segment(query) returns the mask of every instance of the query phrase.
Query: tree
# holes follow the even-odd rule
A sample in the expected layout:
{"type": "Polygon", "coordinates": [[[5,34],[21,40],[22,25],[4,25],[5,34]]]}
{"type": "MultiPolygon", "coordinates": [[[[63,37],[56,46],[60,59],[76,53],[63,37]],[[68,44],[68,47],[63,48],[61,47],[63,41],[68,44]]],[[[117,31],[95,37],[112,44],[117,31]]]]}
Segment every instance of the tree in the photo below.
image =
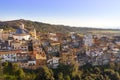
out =
{"type": "Polygon", "coordinates": [[[109,65],[111,69],[115,69],[115,67],[116,67],[114,62],[110,62],[109,65]]]}
{"type": "Polygon", "coordinates": [[[58,74],[58,80],[64,80],[63,75],[63,73],[61,72],[59,73],[58,74]]]}
{"type": "Polygon", "coordinates": [[[14,63],[12,65],[12,71],[15,76],[16,72],[20,69],[19,68],[18,64],[14,63]]]}
{"type": "Polygon", "coordinates": [[[120,80],[120,76],[118,72],[115,72],[115,76],[116,80],[120,80]]]}
{"type": "Polygon", "coordinates": [[[66,77],[65,75],[65,80],[71,80],[69,75],[67,75],[66,77]]]}
{"type": "Polygon", "coordinates": [[[22,79],[26,76],[24,76],[25,74],[23,70],[24,69],[20,69],[16,71],[17,77],[18,75],[18,80],[24,80],[22,79]]]}
{"type": "Polygon", "coordinates": [[[94,70],[96,74],[100,74],[101,71],[99,71],[101,70],[97,67],[96,66],[94,70]]]}
{"type": "Polygon", "coordinates": [[[0,79],[4,79],[3,70],[2,64],[1,60],[3,59],[0,59],[0,79]]]}
{"type": "Polygon", "coordinates": [[[54,80],[53,74],[52,70],[47,67],[48,66],[44,66],[40,68],[38,74],[36,78],[36,80],[54,80]]]}
{"type": "Polygon", "coordinates": [[[79,67],[78,63],[74,62],[71,64],[70,71],[72,79],[80,78],[79,73],[79,67]]]}
{"type": "Polygon", "coordinates": [[[12,74],[12,64],[8,62],[5,62],[1,65],[3,65],[3,70],[4,74],[12,74]]]}
{"type": "Polygon", "coordinates": [[[105,80],[110,80],[109,76],[105,75],[105,80]]]}

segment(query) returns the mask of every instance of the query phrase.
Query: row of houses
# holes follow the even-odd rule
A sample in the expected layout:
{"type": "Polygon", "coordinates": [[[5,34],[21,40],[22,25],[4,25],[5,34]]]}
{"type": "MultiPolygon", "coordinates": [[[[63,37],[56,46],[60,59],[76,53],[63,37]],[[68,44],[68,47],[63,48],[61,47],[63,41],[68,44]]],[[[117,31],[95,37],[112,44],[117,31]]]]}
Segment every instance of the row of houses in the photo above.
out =
{"type": "Polygon", "coordinates": [[[120,41],[118,36],[112,36],[112,38],[109,36],[96,36],[91,34],[79,35],[79,33],[75,33],[73,32],[68,34],[58,33],[36,33],[35,29],[32,36],[28,31],[25,30],[23,25],[19,28],[21,29],[16,30],[16,32],[12,32],[15,34],[11,34],[9,35],[7,40],[2,39],[1,41],[0,39],[0,58],[2,58],[2,62],[8,61],[9,62],[18,63],[20,67],[25,68],[37,68],[41,66],[42,65],[47,65],[50,67],[55,68],[60,64],[58,63],[70,64],[74,61],[79,63],[80,67],[81,66],[87,63],[90,63],[94,65],[106,64],[111,61],[119,61],[116,55],[119,55],[120,47],[120,45],[118,44],[120,41]],[[13,37],[14,35],[18,37],[13,37]],[[113,57],[114,55],[115,59],[113,57]],[[29,39],[28,37],[29,34],[29,39]],[[103,56],[106,55],[108,56],[103,56]]]}

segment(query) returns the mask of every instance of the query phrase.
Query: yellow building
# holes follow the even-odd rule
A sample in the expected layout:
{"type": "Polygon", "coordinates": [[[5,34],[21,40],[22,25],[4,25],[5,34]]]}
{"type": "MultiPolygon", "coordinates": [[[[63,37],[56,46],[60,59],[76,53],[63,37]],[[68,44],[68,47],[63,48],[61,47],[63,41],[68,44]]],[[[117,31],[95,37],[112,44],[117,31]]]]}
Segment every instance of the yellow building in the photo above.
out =
{"type": "Polygon", "coordinates": [[[30,31],[31,36],[35,39],[37,39],[36,33],[36,29],[34,27],[34,29],[30,31]]]}

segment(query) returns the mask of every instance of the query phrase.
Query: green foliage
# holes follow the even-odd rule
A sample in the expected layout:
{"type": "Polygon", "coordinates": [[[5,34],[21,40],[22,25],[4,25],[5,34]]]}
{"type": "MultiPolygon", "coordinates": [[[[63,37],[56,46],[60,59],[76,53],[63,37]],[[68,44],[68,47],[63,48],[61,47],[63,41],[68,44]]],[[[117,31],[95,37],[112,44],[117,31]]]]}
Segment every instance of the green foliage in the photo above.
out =
{"type": "Polygon", "coordinates": [[[4,79],[7,80],[17,80],[16,76],[6,75],[4,79]]]}
{"type": "Polygon", "coordinates": [[[38,72],[38,74],[36,78],[36,80],[40,80],[38,79],[43,80],[54,80],[53,74],[52,70],[45,66],[44,66],[40,68],[38,72]]]}
{"type": "Polygon", "coordinates": [[[23,70],[24,69],[19,69],[16,71],[16,75],[17,75],[19,80],[23,80],[25,76],[25,74],[23,70]]]}
{"type": "Polygon", "coordinates": [[[19,68],[18,64],[12,64],[12,71],[15,75],[16,73],[19,69],[19,68]]]}
{"type": "Polygon", "coordinates": [[[12,64],[8,62],[5,62],[1,65],[3,65],[3,73],[8,74],[12,74],[12,64]]]}
{"type": "Polygon", "coordinates": [[[12,64],[8,62],[4,62],[6,63],[3,63],[4,77],[5,80],[120,80],[120,69],[116,70],[117,65],[119,65],[119,63],[116,64],[116,68],[114,65],[113,67],[113,63],[110,65],[94,66],[93,66],[89,64],[87,64],[81,67],[77,66],[79,65],[75,63],[73,63],[70,65],[62,64],[58,66],[59,67],[55,69],[51,69],[46,66],[43,66],[38,69],[34,70],[27,70],[20,68],[19,67],[17,64],[12,64]]]}
{"type": "Polygon", "coordinates": [[[65,78],[65,80],[71,80],[69,75],[66,75],[65,78]]]}
{"type": "Polygon", "coordinates": [[[58,74],[58,80],[64,80],[63,75],[63,73],[61,72],[59,73],[58,74]]]}

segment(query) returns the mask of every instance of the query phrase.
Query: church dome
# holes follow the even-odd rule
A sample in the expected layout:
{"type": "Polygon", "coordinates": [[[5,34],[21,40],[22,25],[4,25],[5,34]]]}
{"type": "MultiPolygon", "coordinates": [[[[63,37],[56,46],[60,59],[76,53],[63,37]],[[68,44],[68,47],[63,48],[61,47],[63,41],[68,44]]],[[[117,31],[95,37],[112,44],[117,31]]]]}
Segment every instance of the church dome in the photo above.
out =
{"type": "Polygon", "coordinates": [[[21,40],[29,40],[30,36],[29,32],[25,29],[24,28],[24,24],[23,24],[19,26],[21,27],[19,28],[18,28],[13,36],[14,39],[21,40]]]}
{"type": "Polygon", "coordinates": [[[25,34],[23,35],[28,34],[30,33],[25,29],[24,28],[24,24],[21,23],[21,24],[17,30],[16,30],[15,34],[18,35],[22,35],[25,34]]]}
{"type": "Polygon", "coordinates": [[[15,33],[16,34],[28,34],[29,32],[28,31],[24,29],[18,28],[15,33]]]}

